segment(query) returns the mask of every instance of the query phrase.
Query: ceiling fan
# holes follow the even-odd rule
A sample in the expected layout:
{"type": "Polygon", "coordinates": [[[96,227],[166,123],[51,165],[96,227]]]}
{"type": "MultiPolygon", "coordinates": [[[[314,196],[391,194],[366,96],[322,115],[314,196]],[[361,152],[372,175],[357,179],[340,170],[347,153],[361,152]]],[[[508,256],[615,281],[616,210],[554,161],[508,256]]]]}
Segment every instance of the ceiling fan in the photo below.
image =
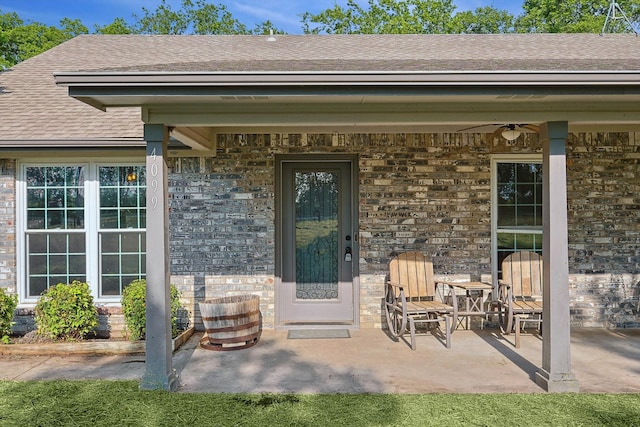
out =
{"type": "Polygon", "coordinates": [[[512,141],[518,138],[523,132],[525,130],[531,131],[537,133],[539,132],[539,126],[530,124],[489,124],[485,125],[482,125],[461,129],[457,132],[462,132],[483,127],[490,126],[499,126],[491,133],[491,138],[494,138],[500,135],[506,139],[512,141]]]}

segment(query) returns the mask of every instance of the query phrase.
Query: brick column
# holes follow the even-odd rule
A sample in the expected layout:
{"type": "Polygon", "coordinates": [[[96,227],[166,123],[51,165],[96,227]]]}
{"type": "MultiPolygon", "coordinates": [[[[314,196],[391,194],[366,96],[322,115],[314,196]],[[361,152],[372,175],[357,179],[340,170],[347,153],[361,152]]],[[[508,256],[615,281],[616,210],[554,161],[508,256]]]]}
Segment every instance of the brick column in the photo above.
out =
{"type": "Polygon", "coordinates": [[[145,373],[140,384],[140,389],[151,390],[159,389],[166,390],[173,390],[177,388],[177,376],[172,366],[172,348],[171,325],[168,215],[168,191],[166,155],[168,132],[164,125],[144,124],[144,136],[147,143],[146,160],[146,270],[146,340],[145,373]]]}
{"type": "Polygon", "coordinates": [[[568,239],[566,168],[566,142],[568,135],[568,122],[549,122],[540,127],[540,135],[543,145],[543,247],[544,279],[543,284],[542,367],[536,374],[536,383],[550,392],[578,392],[579,384],[571,371],[569,306],[568,239]]]}

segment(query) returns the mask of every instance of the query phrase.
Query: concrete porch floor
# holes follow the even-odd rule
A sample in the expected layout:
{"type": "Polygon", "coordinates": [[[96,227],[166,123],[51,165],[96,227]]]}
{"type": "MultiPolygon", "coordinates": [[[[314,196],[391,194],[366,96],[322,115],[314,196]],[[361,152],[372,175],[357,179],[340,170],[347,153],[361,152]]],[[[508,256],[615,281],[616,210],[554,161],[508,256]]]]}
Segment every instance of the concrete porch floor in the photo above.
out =
{"type": "MultiPolygon", "coordinates": [[[[179,375],[180,391],[224,393],[244,392],[305,393],[485,393],[544,392],[535,382],[534,376],[541,365],[542,341],[538,336],[526,334],[522,336],[521,349],[514,348],[513,335],[503,336],[498,329],[489,328],[482,330],[457,330],[452,336],[452,349],[447,349],[435,336],[423,335],[417,337],[417,351],[412,351],[404,341],[394,342],[384,331],[370,329],[351,331],[351,338],[329,339],[287,339],[287,331],[264,330],[258,344],[249,349],[221,352],[202,349],[198,343],[201,334],[197,333],[173,355],[173,365],[179,375]]],[[[580,392],[640,393],[640,329],[607,330],[603,329],[583,329],[571,331],[573,373],[580,383],[580,392]]],[[[140,379],[144,373],[144,356],[1,356],[0,361],[0,378],[14,380],[83,379],[140,379]]]]}

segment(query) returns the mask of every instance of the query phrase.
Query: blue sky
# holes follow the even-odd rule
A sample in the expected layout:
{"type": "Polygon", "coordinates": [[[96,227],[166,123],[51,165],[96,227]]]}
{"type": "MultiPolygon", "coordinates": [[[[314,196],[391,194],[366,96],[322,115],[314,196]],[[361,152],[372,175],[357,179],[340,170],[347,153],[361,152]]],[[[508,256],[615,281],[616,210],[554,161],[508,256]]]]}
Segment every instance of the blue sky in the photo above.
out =
{"type": "MultiPolygon", "coordinates": [[[[121,17],[128,21],[132,21],[132,14],[142,15],[142,6],[154,11],[161,0],[0,0],[0,9],[1,13],[16,12],[24,21],[35,21],[57,26],[63,17],[80,19],[92,32],[95,24],[102,25],[110,23],[117,17],[121,17]]],[[[276,27],[293,34],[301,33],[300,15],[306,11],[316,13],[337,4],[346,5],[347,0],[211,0],[210,3],[223,4],[229,9],[235,18],[251,28],[256,24],[268,20],[274,23],[276,27]]],[[[505,9],[515,15],[521,14],[523,1],[513,0],[454,0],[456,11],[471,10],[484,6],[493,6],[499,9],[505,9]]],[[[182,0],[169,0],[168,3],[179,9],[182,0]]],[[[356,0],[361,4],[366,5],[368,0],[356,0]]]]}

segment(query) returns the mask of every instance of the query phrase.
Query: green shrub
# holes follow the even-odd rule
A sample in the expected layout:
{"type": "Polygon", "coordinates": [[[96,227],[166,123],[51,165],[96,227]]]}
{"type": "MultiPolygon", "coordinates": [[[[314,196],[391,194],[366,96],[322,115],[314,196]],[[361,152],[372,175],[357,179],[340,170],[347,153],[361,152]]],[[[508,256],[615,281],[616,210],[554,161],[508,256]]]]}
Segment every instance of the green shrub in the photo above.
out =
{"type": "MultiPolygon", "coordinates": [[[[126,327],[129,332],[129,338],[132,340],[144,339],[146,331],[146,279],[136,280],[124,288],[121,303],[126,327]]],[[[172,338],[178,335],[177,319],[180,308],[180,293],[176,286],[172,284],[170,287],[172,338]]]]}
{"type": "Polygon", "coordinates": [[[4,342],[8,341],[8,338],[11,333],[11,328],[14,322],[13,321],[14,312],[17,306],[18,299],[17,295],[6,293],[4,288],[0,287],[0,340],[4,342]]]}
{"type": "Polygon", "coordinates": [[[98,314],[87,283],[75,281],[70,284],[58,284],[43,292],[35,308],[35,319],[39,334],[55,339],[63,339],[67,340],[78,339],[83,339],[89,334],[94,332],[98,324],[98,314]]]}

